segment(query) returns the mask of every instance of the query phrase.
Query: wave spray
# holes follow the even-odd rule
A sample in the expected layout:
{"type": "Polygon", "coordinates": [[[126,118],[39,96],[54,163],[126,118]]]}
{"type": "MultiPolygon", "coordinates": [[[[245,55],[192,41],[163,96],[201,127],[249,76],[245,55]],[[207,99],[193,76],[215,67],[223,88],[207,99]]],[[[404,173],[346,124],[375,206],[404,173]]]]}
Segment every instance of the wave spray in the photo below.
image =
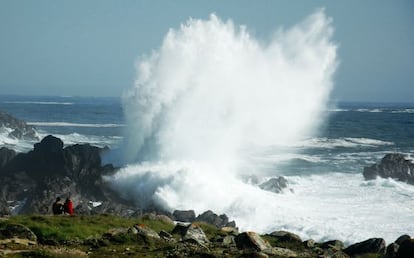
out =
{"type": "MultiPolygon", "coordinates": [[[[317,127],[333,86],[332,78],[337,64],[336,55],[337,46],[332,42],[333,29],[330,18],[326,17],[323,10],[318,10],[302,22],[287,30],[279,29],[269,42],[258,41],[244,26],[236,26],[231,20],[225,21],[212,14],[208,20],[190,19],[178,29],[170,29],[163,41],[161,47],[150,55],[141,58],[137,66],[138,74],[135,84],[124,96],[124,108],[127,123],[125,157],[128,164],[111,178],[114,188],[144,208],[152,204],[168,210],[181,209],[194,209],[197,214],[209,209],[217,213],[225,213],[243,229],[262,231],[269,229],[269,225],[274,223],[275,213],[283,202],[275,202],[283,196],[262,190],[246,179],[246,175],[255,175],[260,180],[262,173],[252,156],[257,156],[263,148],[282,146],[299,140],[310,135],[317,127]]],[[[288,206],[283,212],[289,212],[288,206]]]]}

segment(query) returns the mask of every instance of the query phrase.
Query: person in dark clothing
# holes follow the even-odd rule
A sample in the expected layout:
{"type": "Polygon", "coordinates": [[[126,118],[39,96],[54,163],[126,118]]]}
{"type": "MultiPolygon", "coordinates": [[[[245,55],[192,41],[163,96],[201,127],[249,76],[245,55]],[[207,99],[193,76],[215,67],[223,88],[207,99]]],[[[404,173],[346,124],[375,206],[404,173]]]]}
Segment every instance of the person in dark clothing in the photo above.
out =
{"type": "Polygon", "coordinates": [[[53,203],[52,208],[53,214],[56,215],[63,214],[64,212],[64,206],[63,202],[62,202],[60,197],[57,197],[55,202],[53,203]]]}

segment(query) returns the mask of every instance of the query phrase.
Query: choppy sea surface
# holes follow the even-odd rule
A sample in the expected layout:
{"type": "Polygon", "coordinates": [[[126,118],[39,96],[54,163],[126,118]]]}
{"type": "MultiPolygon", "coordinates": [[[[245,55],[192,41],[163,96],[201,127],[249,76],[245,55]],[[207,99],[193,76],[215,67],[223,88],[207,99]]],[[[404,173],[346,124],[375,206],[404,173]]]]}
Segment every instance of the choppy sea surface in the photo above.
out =
{"type": "MultiPolygon", "coordinates": [[[[254,158],[261,170],[265,170],[268,176],[282,175],[286,177],[292,190],[278,195],[270,193],[271,197],[257,200],[258,207],[266,207],[271,211],[261,224],[256,220],[244,221],[245,216],[236,213],[228,215],[244,228],[264,232],[283,229],[295,232],[304,238],[311,238],[321,240],[339,239],[351,243],[373,237],[384,237],[388,243],[403,234],[414,235],[414,186],[390,179],[379,179],[371,181],[364,181],[362,174],[363,167],[379,161],[386,153],[399,152],[414,158],[414,104],[400,103],[338,103],[325,111],[327,117],[316,135],[284,147],[274,146],[263,150],[254,158]]],[[[0,96],[0,110],[8,113],[35,126],[40,137],[52,134],[62,139],[65,144],[88,143],[99,146],[108,146],[112,149],[120,148],[126,127],[121,100],[116,98],[5,96],[0,96]]],[[[8,128],[0,128],[0,147],[4,146],[21,151],[27,151],[33,148],[33,141],[18,140],[7,137],[8,128]]],[[[249,211],[252,215],[269,212],[266,210],[249,211]]]]}

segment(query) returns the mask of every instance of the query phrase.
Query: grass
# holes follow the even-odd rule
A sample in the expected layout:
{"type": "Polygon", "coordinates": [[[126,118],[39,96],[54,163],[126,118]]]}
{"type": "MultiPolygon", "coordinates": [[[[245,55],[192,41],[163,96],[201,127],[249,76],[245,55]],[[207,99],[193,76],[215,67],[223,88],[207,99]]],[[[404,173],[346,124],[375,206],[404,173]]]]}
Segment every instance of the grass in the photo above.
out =
{"type": "Polygon", "coordinates": [[[174,225],[170,225],[166,222],[159,220],[154,220],[142,218],[141,219],[133,218],[125,218],[103,214],[105,215],[81,216],[48,216],[46,215],[16,216],[11,217],[6,220],[0,221],[0,229],[5,227],[8,224],[20,224],[24,225],[33,231],[38,237],[40,241],[45,240],[51,240],[59,242],[67,240],[73,240],[75,239],[84,240],[91,237],[102,235],[112,228],[127,228],[137,224],[144,224],[157,231],[163,229],[172,229],[174,225]]]}

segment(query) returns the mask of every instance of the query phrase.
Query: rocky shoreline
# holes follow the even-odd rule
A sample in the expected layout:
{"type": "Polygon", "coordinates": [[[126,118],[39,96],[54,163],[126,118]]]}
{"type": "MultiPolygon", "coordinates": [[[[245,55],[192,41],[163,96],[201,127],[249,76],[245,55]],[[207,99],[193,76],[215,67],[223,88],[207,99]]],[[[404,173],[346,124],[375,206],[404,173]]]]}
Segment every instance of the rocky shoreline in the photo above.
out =
{"type": "MultiPolygon", "coordinates": [[[[237,228],[228,226],[224,227],[219,227],[203,222],[196,222],[188,223],[174,221],[164,215],[146,214],[135,219],[140,222],[126,227],[109,228],[103,233],[81,238],[75,237],[57,240],[51,235],[45,238],[41,223],[48,224],[58,221],[59,225],[70,224],[73,228],[80,221],[89,219],[82,216],[28,216],[24,219],[31,225],[18,224],[8,219],[1,219],[0,224],[0,255],[4,257],[12,257],[17,254],[25,254],[24,257],[154,257],[312,257],[333,257],[337,258],[360,257],[406,258],[414,256],[414,239],[407,235],[403,235],[387,246],[383,238],[374,238],[345,247],[341,241],[335,240],[319,243],[311,239],[304,241],[298,236],[292,233],[284,231],[276,231],[269,234],[261,235],[251,231],[239,232],[237,228]],[[37,226],[33,226],[32,222],[36,220],[37,226]]],[[[93,224],[104,224],[106,220],[102,221],[95,215],[93,224]]],[[[62,226],[59,230],[68,231],[68,227],[62,226]]],[[[114,220],[115,216],[108,219],[114,220]]]]}

